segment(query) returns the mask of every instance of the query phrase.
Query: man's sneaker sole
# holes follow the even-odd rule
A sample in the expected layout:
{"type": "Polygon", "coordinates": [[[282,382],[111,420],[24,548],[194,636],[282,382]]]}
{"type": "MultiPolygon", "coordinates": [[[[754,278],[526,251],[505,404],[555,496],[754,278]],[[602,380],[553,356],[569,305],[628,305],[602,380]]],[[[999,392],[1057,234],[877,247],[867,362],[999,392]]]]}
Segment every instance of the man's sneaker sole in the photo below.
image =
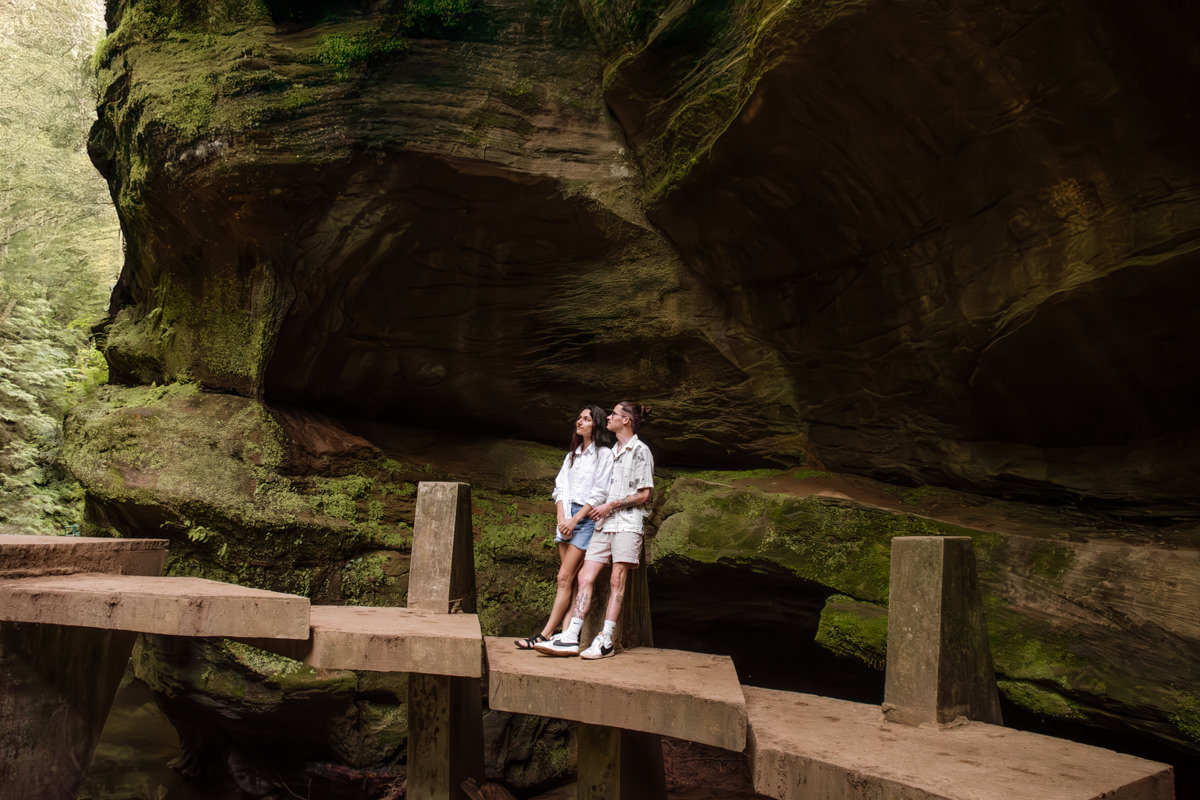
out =
{"type": "Polygon", "coordinates": [[[615,655],[615,645],[610,645],[601,647],[597,649],[589,648],[580,655],[581,659],[592,660],[606,658],[615,655]]]}
{"type": "Polygon", "coordinates": [[[579,647],[578,643],[570,644],[560,644],[558,639],[556,638],[548,642],[542,642],[535,645],[533,649],[543,654],[562,657],[567,656],[579,656],[579,647]]]}

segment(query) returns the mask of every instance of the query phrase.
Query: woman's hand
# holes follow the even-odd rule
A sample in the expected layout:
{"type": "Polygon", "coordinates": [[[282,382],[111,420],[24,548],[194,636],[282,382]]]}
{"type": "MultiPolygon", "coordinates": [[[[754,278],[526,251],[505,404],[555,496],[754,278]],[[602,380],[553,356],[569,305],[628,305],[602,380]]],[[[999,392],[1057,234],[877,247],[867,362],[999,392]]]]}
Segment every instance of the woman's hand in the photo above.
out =
{"type": "Polygon", "coordinates": [[[557,527],[561,538],[565,539],[569,539],[573,537],[573,532],[578,522],[574,517],[564,520],[560,520],[557,527]]]}

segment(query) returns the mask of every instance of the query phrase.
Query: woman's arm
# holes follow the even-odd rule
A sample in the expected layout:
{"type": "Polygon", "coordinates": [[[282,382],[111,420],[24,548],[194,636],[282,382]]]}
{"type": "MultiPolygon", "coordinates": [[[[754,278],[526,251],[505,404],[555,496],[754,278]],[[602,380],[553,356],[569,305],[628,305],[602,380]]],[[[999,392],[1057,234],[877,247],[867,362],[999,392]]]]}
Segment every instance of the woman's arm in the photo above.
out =
{"type": "Polygon", "coordinates": [[[556,477],[552,497],[556,505],[557,524],[561,526],[568,517],[567,511],[570,501],[568,496],[569,490],[569,475],[570,455],[568,452],[556,477]]]}
{"type": "Polygon", "coordinates": [[[597,452],[595,469],[593,474],[592,485],[588,498],[588,504],[593,508],[603,503],[606,499],[614,463],[614,459],[611,449],[603,448],[597,452]]]}
{"type": "Polygon", "coordinates": [[[584,504],[576,514],[568,518],[564,515],[560,516],[558,530],[567,538],[572,535],[575,528],[582,520],[588,516],[592,509],[591,504],[584,504]]]}

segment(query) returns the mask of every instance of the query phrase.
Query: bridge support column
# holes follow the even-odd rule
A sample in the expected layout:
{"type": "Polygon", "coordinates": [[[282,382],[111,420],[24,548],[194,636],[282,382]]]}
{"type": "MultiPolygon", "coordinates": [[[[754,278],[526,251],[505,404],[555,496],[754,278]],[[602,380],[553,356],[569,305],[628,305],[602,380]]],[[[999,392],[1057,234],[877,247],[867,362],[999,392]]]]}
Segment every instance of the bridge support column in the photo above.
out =
{"type": "Polygon", "coordinates": [[[49,625],[0,623],[0,719],[4,720],[0,749],[0,775],[4,776],[0,797],[25,800],[53,800],[75,796],[102,730],[136,638],[136,633],[49,625]]]}
{"type": "Polygon", "coordinates": [[[887,720],[911,725],[949,723],[960,717],[993,724],[1002,724],[998,695],[978,581],[972,538],[964,537],[896,537],[891,542],[891,575],[884,712],[887,720]]]}
{"type": "MultiPolygon", "coordinates": [[[[94,751],[137,636],[135,632],[19,622],[0,622],[0,800],[56,800],[75,796],[94,751]]],[[[166,558],[165,542],[157,540],[117,540],[67,537],[6,535],[0,538],[0,578],[24,578],[81,572],[108,572],[135,575],[158,575],[166,558]]]]}
{"type": "MultiPolygon", "coordinates": [[[[581,723],[578,732],[577,800],[666,800],[666,790],[661,738],[655,734],[581,723]]],[[[652,645],[646,558],[644,548],[640,567],[629,572],[626,578],[624,609],[615,637],[616,643],[622,648],[652,645]]],[[[602,628],[608,593],[597,590],[581,641],[585,647],[602,628]]],[[[601,574],[607,579],[609,571],[601,574]]]]}
{"type": "MultiPolygon", "coordinates": [[[[407,771],[407,797],[417,800],[466,800],[461,785],[468,777],[483,781],[482,685],[479,679],[411,673],[409,685],[409,733],[407,771]]],[[[408,599],[408,607],[443,613],[477,613],[469,484],[424,482],[418,486],[408,599]]]]}
{"type": "Polygon", "coordinates": [[[666,800],[666,791],[661,740],[659,735],[581,723],[578,728],[577,800],[666,800]]]}

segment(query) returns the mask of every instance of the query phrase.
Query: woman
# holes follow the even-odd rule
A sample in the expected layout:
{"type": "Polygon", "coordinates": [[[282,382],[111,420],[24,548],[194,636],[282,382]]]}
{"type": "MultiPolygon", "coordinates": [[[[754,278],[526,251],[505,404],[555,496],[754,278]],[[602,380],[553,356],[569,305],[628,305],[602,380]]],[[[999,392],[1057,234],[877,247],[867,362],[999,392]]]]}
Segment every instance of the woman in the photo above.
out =
{"type": "Polygon", "coordinates": [[[557,628],[571,604],[574,582],[593,534],[595,522],[588,516],[593,508],[603,503],[606,498],[613,462],[613,434],[607,430],[605,411],[591,404],[581,411],[576,421],[569,451],[557,476],[553,496],[556,506],[556,535],[561,563],[557,578],[557,592],[548,621],[539,634],[513,642],[518,649],[531,650],[539,643],[547,641],[557,628]]]}

